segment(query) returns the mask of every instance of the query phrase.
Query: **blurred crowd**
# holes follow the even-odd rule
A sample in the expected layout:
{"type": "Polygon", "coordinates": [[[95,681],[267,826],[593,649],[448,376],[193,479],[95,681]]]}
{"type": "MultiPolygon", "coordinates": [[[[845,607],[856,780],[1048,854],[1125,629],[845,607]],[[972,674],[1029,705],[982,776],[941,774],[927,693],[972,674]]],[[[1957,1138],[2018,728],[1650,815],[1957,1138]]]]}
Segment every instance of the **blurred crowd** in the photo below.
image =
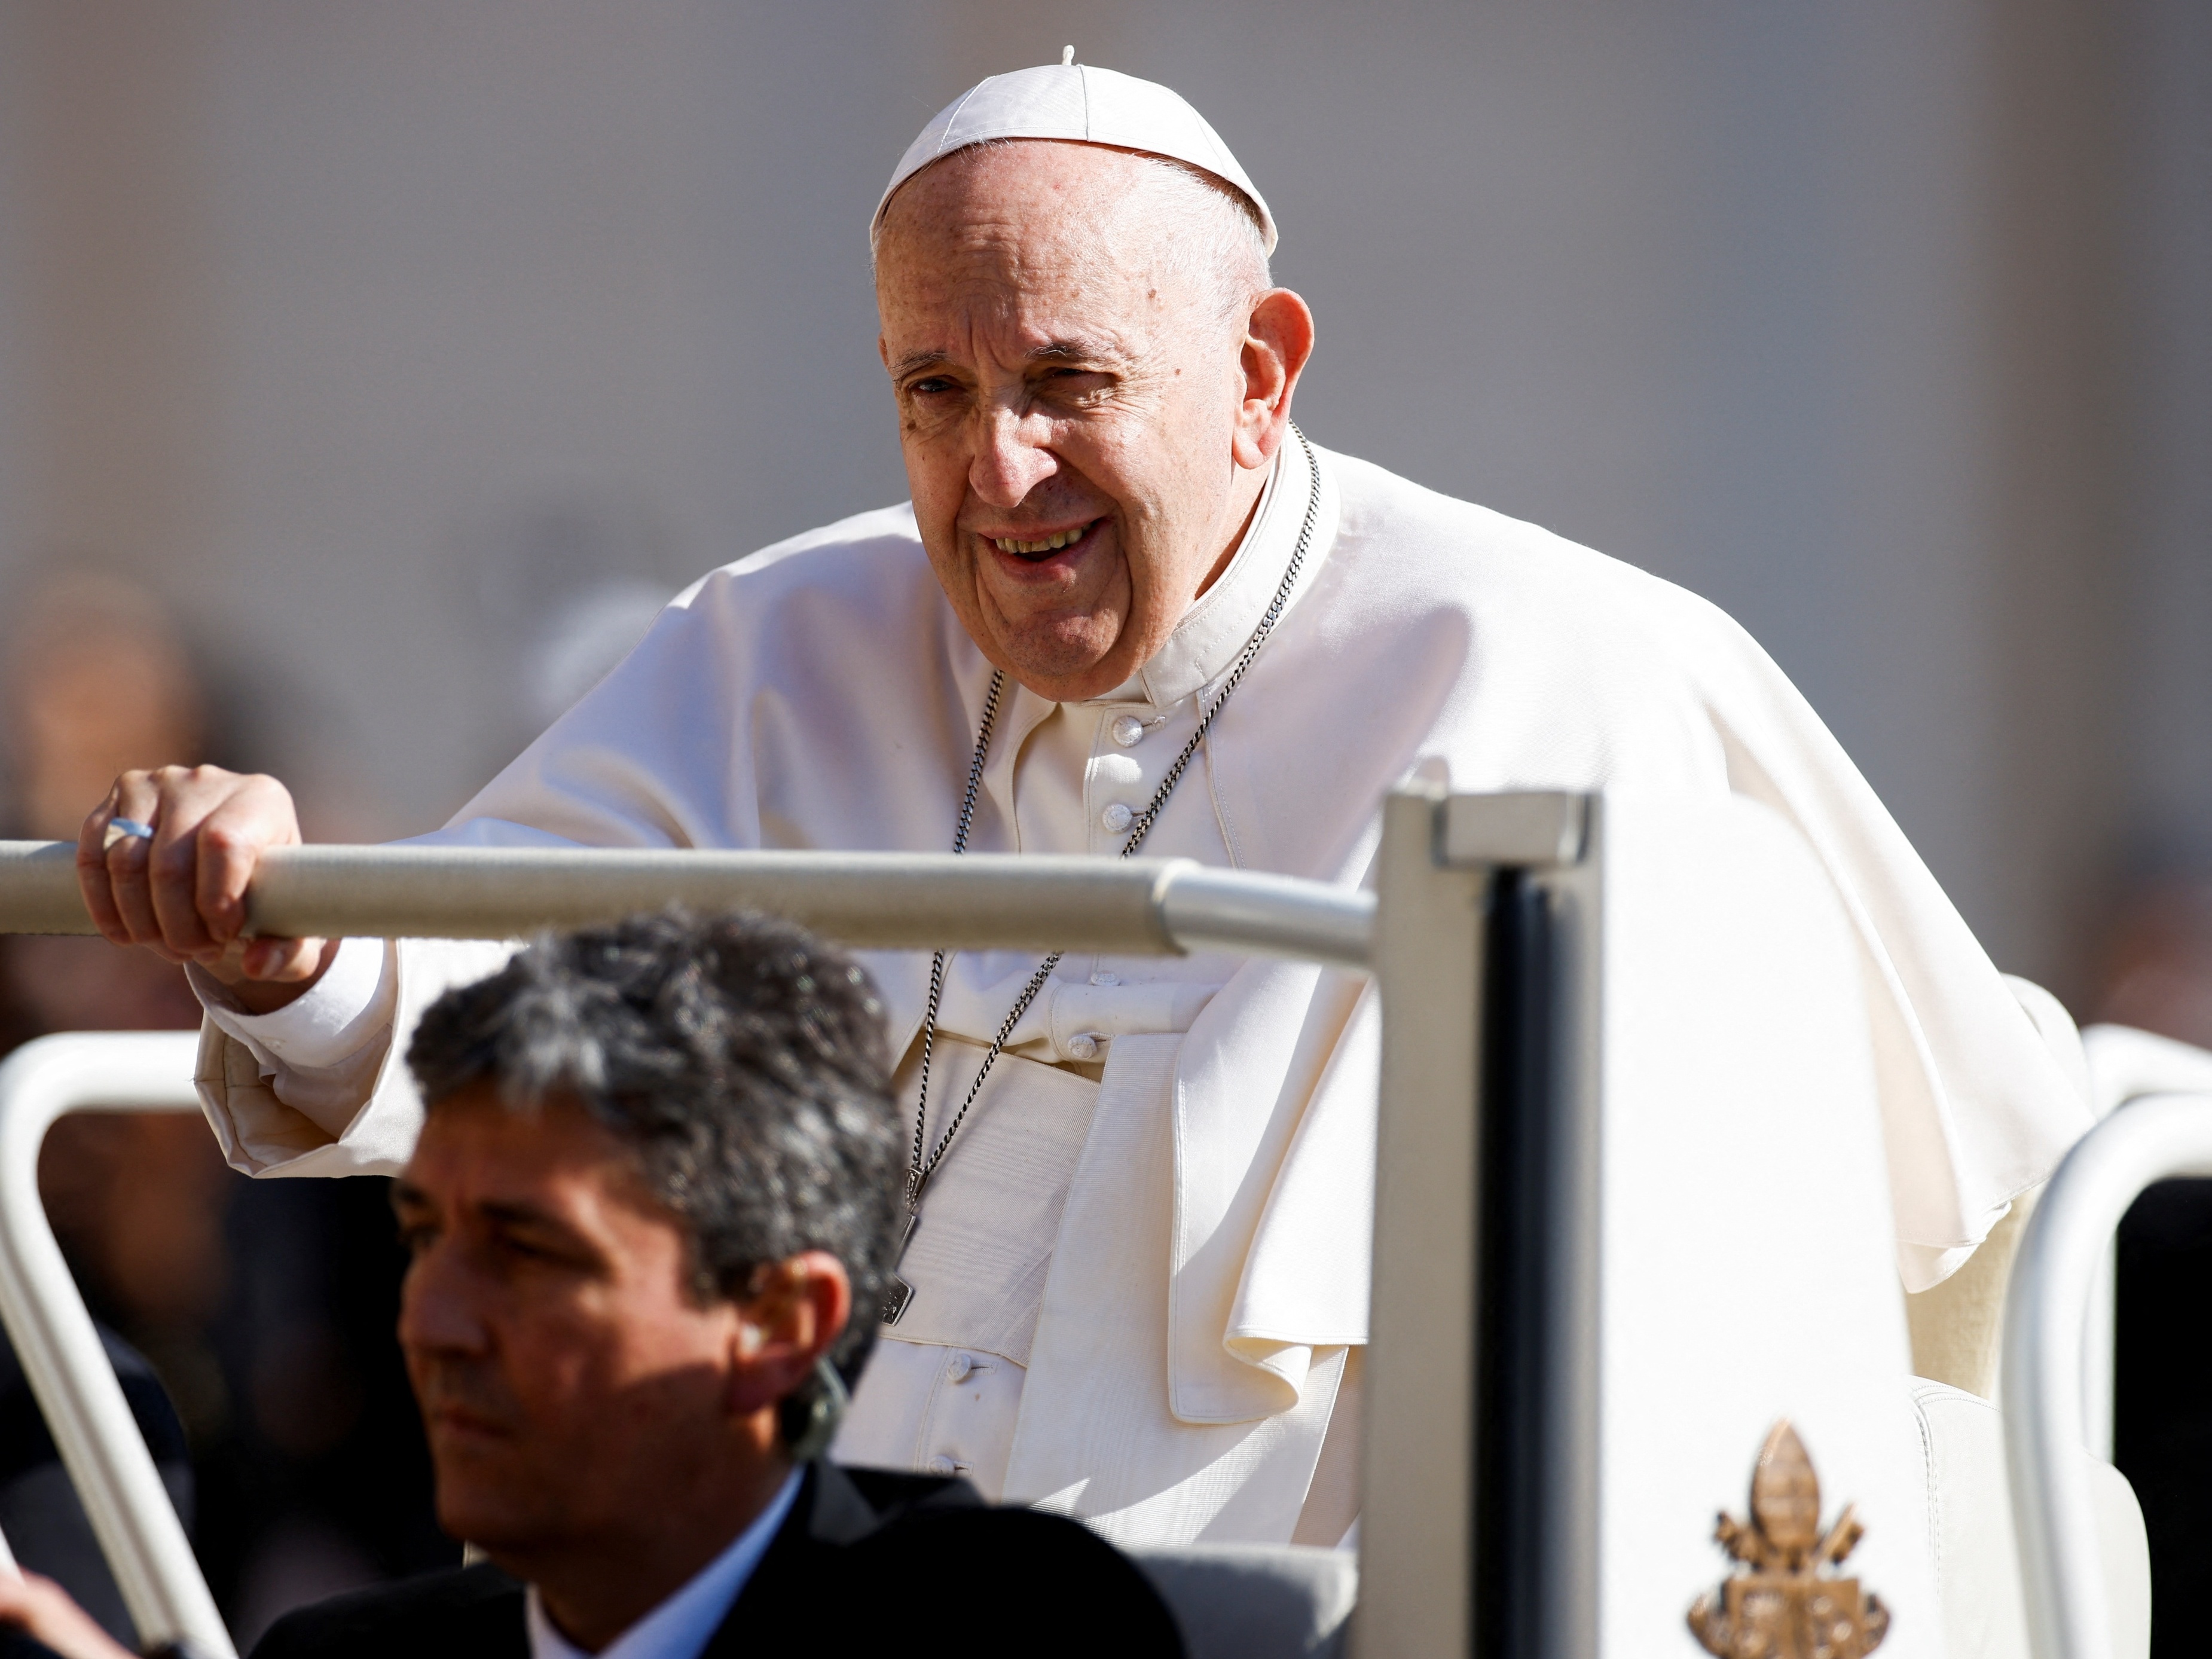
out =
{"type": "MultiPolygon", "coordinates": [[[[399,1267],[382,1181],[250,1182],[227,1170],[197,1113],[66,1116],[50,1133],[39,1174],[50,1215],[193,1534],[216,1595],[244,1641],[289,1607],[355,1584],[451,1561],[456,1550],[434,1527],[420,1431],[391,1338],[399,1267]]],[[[145,589],[111,574],[57,568],[16,586],[0,640],[0,750],[6,765],[4,833],[10,837],[73,840],[83,816],[124,768],[202,760],[252,769],[261,761],[226,714],[219,685],[167,608],[145,589]]],[[[65,1030],[193,1029],[200,1012],[180,969],[96,938],[0,937],[0,1048],[65,1030]]],[[[58,1577],[119,1638],[131,1636],[122,1607],[11,1354],[0,1381],[0,1528],[27,1565],[58,1577]]],[[[309,802],[327,835],[344,827],[309,802]]]]}
{"type": "MultiPolygon", "coordinates": [[[[459,1547],[438,1532],[430,1511],[427,1453],[392,1335],[400,1264],[384,1180],[251,1182],[228,1170],[198,1114],[97,1114],[66,1116],[50,1132],[39,1176],[48,1212],[241,1647],[288,1608],[358,1584],[450,1563],[459,1547]]],[[[192,638],[171,606],[142,584],[73,559],[29,574],[0,597],[0,836],[68,841],[120,770],[175,762],[277,772],[291,785],[310,839],[374,840],[404,831],[343,792],[328,720],[312,698],[233,693],[222,653],[192,638]]],[[[665,585],[635,573],[651,550],[640,531],[563,507],[521,516],[478,562],[487,664],[507,691],[471,712],[494,765],[587,690],[642,634],[667,595],[665,585]]],[[[48,1032],[197,1029],[200,1012],[181,969],[97,938],[0,936],[0,1054],[48,1032]]],[[[131,1638],[126,1614],[13,1355],[0,1346],[0,1531],[28,1566],[56,1577],[121,1640],[131,1638]]]]}

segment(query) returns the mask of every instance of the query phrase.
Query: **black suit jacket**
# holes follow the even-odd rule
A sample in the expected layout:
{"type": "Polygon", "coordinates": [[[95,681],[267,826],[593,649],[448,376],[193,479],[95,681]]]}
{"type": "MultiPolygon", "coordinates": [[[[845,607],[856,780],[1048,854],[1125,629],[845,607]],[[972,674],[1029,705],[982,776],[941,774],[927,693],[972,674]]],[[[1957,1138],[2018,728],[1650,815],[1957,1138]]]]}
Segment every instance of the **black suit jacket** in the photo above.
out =
{"type": "MultiPolygon", "coordinates": [[[[820,1461],[808,1467],[792,1510],[701,1659],[785,1653],[891,1659],[937,1653],[1181,1657],[1182,1648],[1171,1617],[1146,1580],[1127,1560],[1078,1522],[1031,1510],[986,1506],[964,1480],[840,1468],[820,1461]]],[[[493,1567],[480,1565],[340,1596],[288,1614],[253,1648],[252,1659],[528,1659],[522,1584],[493,1567]]]]}

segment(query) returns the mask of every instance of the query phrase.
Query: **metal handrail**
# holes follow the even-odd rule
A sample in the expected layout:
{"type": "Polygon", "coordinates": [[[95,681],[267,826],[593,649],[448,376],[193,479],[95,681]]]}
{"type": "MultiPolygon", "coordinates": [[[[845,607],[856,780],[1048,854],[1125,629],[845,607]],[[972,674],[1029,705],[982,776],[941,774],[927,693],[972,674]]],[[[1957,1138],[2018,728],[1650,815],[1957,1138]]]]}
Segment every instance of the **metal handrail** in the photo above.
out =
{"type": "Polygon", "coordinates": [[[51,1124],[71,1110],[197,1110],[194,1033],[74,1033],[34,1039],[0,1062],[0,1315],[140,1636],[148,1646],[188,1641],[217,1659],[234,1659],[234,1650],[170,1498],[54,1236],[38,1191],[39,1154],[51,1124]]]}
{"type": "MultiPolygon", "coordinates": [[[[514,938],[542,927],[585,926],[677,901],[699,907],[750,907],[781,914],[854,948],[1054,949],[1164,956],[1209,949],[1318,962],[1365,971],[1370,957],[1376,899],[1371,892],[1291,878],[1206,867],[1188,860],[1111,860],[1079,856],[540,848],[310,845],[268,851],[247,894],[247,932],[265,936],[514,938]]],[[[71,842],[0,842],[0,933],[87,933],[94,931],[77,892],[71,842]]]]}
{"type": "MultiPolygon", "coordinates": [[[[1187,860],[1115,860],[1078,857],[457,847],[316,845],[267,852],[247,892],[247,932],[264,936],[510,938],[543,927],[586,925],[671,902],[773,910],[858,948],[1054,948],[1158,956],[1208,949],[1316,961],[1366,972],[1370,957],[1376,900],[1371,892],[1271,875],[1207,868],[1187,860]]],[[[36,1192],[37,1157],[48,1126],[70,1109],[192,1109],[195,1041],[189,1034],[101,1034],[40,1038],[0,1063],[0,1310],[141,1634],[149,1643],[188,1638],[226,1659],[233,1651],[194,1558],[58,1249],[36,1192]]],[[[94,931],[79,898],[71,842],[0,842],[0,933],[82,934],[94,931]]]]}
{"type": "Polygon", "coordinates": [[[2111,1659],[2110,1629],[2087,1463],[2083,1456],[2083,1334],[2106,1248],[2133,1201],[2151,1184],[2173,1176],[2212,1176],[2212,1096],[2160,1095],[2133,1099],[2087,1133],[2061,1163],[2027,1224],[2005,1302],[2002,1383],[2008,1462],[2032,1650],[2038,1659],[2111,1659]]]}

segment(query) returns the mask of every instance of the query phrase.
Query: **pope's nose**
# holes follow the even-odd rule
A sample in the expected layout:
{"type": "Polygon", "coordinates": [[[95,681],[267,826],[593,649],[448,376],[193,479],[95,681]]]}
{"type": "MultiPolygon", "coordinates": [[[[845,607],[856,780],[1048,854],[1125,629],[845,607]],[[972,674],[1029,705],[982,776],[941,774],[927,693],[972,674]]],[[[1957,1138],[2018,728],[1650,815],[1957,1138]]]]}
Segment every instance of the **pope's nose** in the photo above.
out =
{"type": "Polygon", "coordinates": [[[1058,460],[1043,444],[1043,422],[1024,420],[1010,411],[996,411],[986,416],[969,471],[969,486],[979,499],[993,507],[1010,509],[1018,506],[1037,486],[1059,471],[1058,460]]]}

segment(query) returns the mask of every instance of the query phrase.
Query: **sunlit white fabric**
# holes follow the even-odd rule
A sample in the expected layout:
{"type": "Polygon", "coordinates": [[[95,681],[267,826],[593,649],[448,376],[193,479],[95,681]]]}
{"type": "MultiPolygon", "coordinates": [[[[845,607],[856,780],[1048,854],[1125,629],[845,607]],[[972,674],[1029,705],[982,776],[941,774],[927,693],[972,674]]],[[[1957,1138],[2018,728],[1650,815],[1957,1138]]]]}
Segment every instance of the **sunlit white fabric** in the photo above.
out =
{"type": "MultiPolygon", "coordinates": [[[[1902,1276],[1916,1290],[1942,1279],[2090,1121],[1984,953],[1831,735],[1758,646],[1710,604],[1622,564],[1346,458],[1323,454],[1318,525],[1296,597],[1155,830],[1146,852],[1353,884],[1369,878],[1382,794],[1414,771],[1464,790],[1624,786],[1692,795],[1748,794],[1780,811],[1812,845],[1854,927],[1874,1030],[1902,1276]]],[[[1005,1480],[1009,1496],[1054,1498],[1125,1538],[1286,1540],[1316,1462],[1345,1346],[1365,1340],[1378,1024],[1374,1000],[1357,977],[1308,965],[1212,957],[1067,960],[1014,1032],[1014,1054],[1048,1066],[1096,1066],[1097,1093],[1052,1238],[1005,1480]]],[[[490,785],[438,839],[470,842],[945,850],[991,671],[941,598],[905,507],[866,514],[775,546],[707,577],[676,601],[631,657],[490,785]]],[[[970,842],[976,851],[1113,853],[1105,809],[1142,806],[1272,595],[1294,544],[1310,480],[1292,444],[1231,566],[1131,683],[1092,704],[1054,706],[1018,687],[1003,708],[970,842]],[[1115,738],[1124,716],[1146,727],[1133,744],[1115,738]]],[[[266,1089],[240,1091],[264,1138],[229,1130],[239,1167],[272,1173],[312,1161],[371,1168],[417,1121],[404,1068],[385,1058],[362,1107],[273,1125],[266,1114],[311,1083],[269,1042],[299,1005],[262,1022],[217,1016],[270,1056],[266,1089]]],[[[987,1042],[1035,961],[1018,952],[957,957],[944,1004],[945,1030],[987,1042]]],[[[394,951],[396,1032],[473,950],[404,942],[394,951]]],[[[872,954],[902,1053],[919,1026],[927,956],[872,954]]],[[[220,1127],[232,1118],[219,1081],[208,1103],[220,1127]]]]}

